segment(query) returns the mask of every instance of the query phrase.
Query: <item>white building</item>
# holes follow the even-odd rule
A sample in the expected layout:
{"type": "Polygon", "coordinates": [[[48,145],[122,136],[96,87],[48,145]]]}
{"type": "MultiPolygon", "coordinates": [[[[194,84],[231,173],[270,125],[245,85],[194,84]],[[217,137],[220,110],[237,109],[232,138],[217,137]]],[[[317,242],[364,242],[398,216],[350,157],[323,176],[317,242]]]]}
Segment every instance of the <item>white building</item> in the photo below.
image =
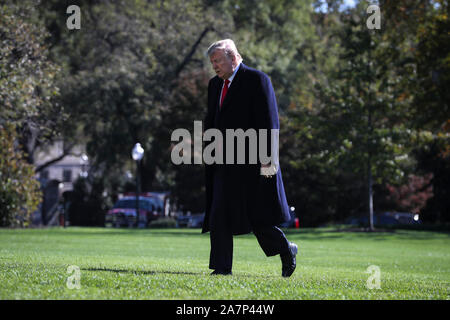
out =
{"type": "MultiPolygon", "coordinates": [[[[74,146],[70,153],[60,160],[52,164],[45,168],[37,174],[37,179],[40,181],[43,192],[43,202],[41,203],[40,210],[34,214],[33,220],[33,224],[42,225],[40,224],[51,225],[58,224],[58,207],[61,203],[63,193],[67,191],[72,191],[74,182],[80,177],[87,177],[89,165],[88,158],[86,155],[84,146],[74,146]]],[[[37,150],[34,155],[35,165],[38,167],[52,160],[57,158],[63,154],[63,141],[57,141],[51,145],[37,150]]]]}
{"type": "MultiPolygon", "coordinates": [[[[41,171],[38,175],[39,180],[44,181],[48,181],[55,180],[60,182],[61,193],[65,191],[69,191],[73,190],[73,183],[79,176],[86,177],[88,168],[88,158],[85,153],[84,146],[75,146],[72,150],[71,154],[67,155],[61,160],[52,164],[41,171]]],[[[38,167],[43,164],[54,159],[63,154],[63,143],[61,140],[46,148],[36,151],[34,156],[36,167],[38,167]]]]}

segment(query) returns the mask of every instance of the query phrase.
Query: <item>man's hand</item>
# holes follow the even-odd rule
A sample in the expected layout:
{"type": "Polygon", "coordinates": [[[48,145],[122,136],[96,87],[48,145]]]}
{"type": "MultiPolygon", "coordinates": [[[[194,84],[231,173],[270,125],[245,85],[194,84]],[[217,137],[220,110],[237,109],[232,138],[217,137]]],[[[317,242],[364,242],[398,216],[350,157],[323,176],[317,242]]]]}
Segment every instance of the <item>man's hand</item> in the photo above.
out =
{"type": "Polygon", "coordinates": [[[278,170],[277,169],[276,165],[272,164],[267,164],[265,165],[263,164],[261,165],[260,174],[267,178],[270,178],[276,174],[278,170]]]}

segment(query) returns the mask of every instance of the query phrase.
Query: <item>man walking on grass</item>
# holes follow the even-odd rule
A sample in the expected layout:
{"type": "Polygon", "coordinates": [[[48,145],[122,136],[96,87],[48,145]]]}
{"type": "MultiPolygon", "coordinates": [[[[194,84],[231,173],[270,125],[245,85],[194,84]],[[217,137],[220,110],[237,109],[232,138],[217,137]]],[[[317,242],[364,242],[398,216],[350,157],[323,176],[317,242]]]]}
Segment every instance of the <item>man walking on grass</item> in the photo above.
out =
{"type": "MultiPolygon", "coordinates": [[[[280,255],[282,264],[282,277],[290,277],[296,268],[297,245],[287,240],[283,232],[277,225],[290,220],[289,208],[286,199],[280,167],[278,162],[263,165],[259,158],[256,165],[248,162],[240,165],[236,162],[221,164],[207,164],[205,173],[206,195],[206,211],[202,233],[210,231],[211,250],[209,268],[214,270],[211,275],[232,275],[233,236],[253,232],[266,256],[280,255]]],[[[209,81],[208,92],[208,108],[204,123],[204,130],[215,128],[221,131],[225,138],[226,129],[241,129],[245,131],[249,129],[266,129],[268,135],[266,151],[277,152],[279,146],[272,141],[271,129],[279,129],[278,109],[274,92],[270,79],[265,73],[248,67],[242,63],[242,59],[233,41],[228,39],[214,42],[208,49],[208,55],[216,76],[209,81]]],[[[228,149],[221,151],[225,155],[228,149]]],[[[259,139],[257,149],[261,146],[259,139]]],[[[246,152],[251,149],[246,147],[246,152]]]]}

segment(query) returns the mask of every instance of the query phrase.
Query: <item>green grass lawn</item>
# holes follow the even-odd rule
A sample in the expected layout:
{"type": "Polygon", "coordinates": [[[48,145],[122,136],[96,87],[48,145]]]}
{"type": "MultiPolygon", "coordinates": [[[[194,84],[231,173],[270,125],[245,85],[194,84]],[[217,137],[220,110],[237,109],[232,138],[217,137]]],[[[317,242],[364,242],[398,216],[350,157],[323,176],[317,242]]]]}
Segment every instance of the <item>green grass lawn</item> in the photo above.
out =
{"type": "Polygon", "coordinates": [[[286,299],[290,300],[305,299],[449,299],[450,279],[450,238],[448,233],[398,230],[392,233],[335,232],[331,229],[307,229],[286,231],[289,240],[298,244],[300,252],[297,258],[297,268],[291,278],[281,278],[281,262],[279,256],[267,258],[260,248],[254,235],[236,236],[234,242],[233,276],[210,276],[208,267],[209,257],[209,234],[201,234],[199,229],[149,229],[143,230],[70,227],[66,229],[59,228],[45,229],[0,229],[0,299],[286,299]],[[380,289],[368,289],[366,284],[370,274],[365,271],[372,265],[380,267],[380,289]],[[73,265],[80,268],[80,289],[69,289],[67,285],[68,277],[74,277],[75,273],[68,273],[68,267],[73,265]]]}

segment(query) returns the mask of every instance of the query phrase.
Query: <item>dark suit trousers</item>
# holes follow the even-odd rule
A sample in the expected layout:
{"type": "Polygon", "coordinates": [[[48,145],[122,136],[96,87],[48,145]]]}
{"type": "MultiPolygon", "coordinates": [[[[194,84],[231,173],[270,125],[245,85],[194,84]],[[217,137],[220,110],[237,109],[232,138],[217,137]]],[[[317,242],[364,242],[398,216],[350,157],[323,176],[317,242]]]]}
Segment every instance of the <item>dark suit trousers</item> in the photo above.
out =
{"type": "MultiPolygon", "coordinates": [[[[210,215],[210,239],[211,243],[210,260],[209,269],[232,270],[233,246],[233,237],[230,220],[225,209],[225,201],[232,201],[232,199],[225,199],[223,190],[224,176],[224,169],[216,169],[214,175],[213,197],[210,215]]],[[[289,243],[282,230],[275,226],[265,226],[263,227],[252,225],[252,230],[256,237],[261,248],[267,256],[273,256],[279,254],[289,252],[289,243]]]]}

